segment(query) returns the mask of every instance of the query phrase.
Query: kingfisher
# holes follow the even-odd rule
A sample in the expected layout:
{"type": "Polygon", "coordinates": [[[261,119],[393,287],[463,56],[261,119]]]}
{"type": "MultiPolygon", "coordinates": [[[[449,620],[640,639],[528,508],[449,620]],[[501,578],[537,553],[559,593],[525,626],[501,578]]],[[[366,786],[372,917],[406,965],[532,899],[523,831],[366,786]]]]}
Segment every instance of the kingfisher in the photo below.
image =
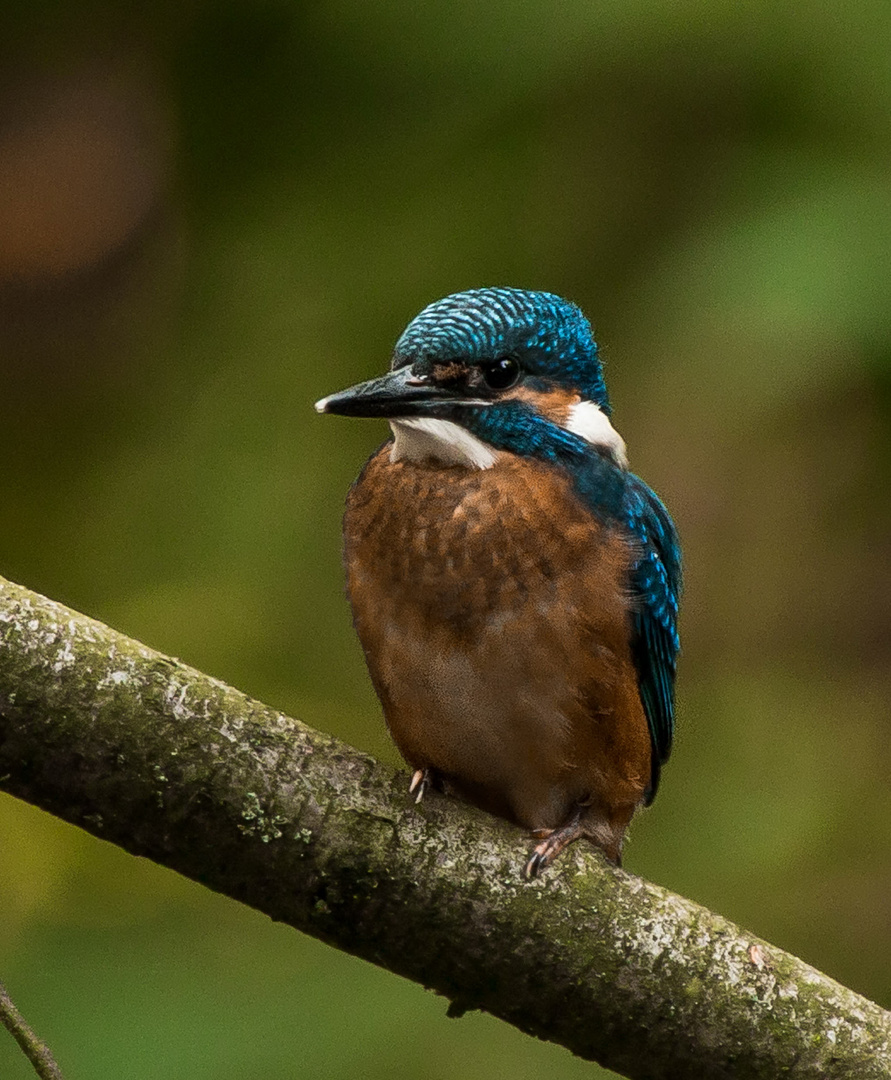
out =
{"type": "Polygon", "coordinates": [[[354,623],[392,738],[413,772],[409,792],[447,791],[528,829],[537,842],[523,868],[527,879],[539,875],[571,842],[585,837],[618,866],[626,830],[637,808],[651,804],[673,740],[681,574],[679,541],[672,520],[656,493],[628,469],[625,443],[613,426],[602,366],[589,322],[577,306],[551,293],[499,287],[462,291],[428,305],[409,323],[396,344],[389,373],[319,400],[318,413],[387,419],[392,435],[368,460],[349,492],[344,519],[344,560],[354,623]]]}

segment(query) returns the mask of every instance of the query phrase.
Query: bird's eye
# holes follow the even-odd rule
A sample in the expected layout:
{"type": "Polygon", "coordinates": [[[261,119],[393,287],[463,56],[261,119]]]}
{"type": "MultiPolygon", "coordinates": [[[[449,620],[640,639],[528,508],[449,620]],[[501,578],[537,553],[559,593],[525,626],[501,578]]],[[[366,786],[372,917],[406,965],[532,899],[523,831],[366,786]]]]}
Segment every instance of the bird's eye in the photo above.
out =
{"type": "Polygon", "coordinates": [[[520,374],[520,366],[515,358],[508,356],[491,361],[487,361],[480,365],[483,378],[488,387],[498,390],[506,389],[512,386],[518,381],[520,374]]]}

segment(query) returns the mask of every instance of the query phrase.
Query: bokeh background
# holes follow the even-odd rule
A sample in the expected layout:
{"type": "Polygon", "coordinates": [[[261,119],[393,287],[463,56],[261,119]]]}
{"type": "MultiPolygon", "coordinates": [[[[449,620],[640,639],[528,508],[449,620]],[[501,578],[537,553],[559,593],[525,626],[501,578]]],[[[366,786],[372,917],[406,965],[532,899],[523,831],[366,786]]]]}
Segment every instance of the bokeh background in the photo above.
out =
{"type": "MultiPolygon", "coordinates": [[[[395,762],[351,627],[340,576],[339,523],[345,490],[385,427],[314,415],[315,398],[383,370],[400,329],[425,303],[457,289],[496,283],[548,289],[574,298],[590,315],[604,350],[617,421],[638,470],[668,501],[685,541],[686,573],[678,741],[657,803],[634,827],[627,867],[716,909],[891,1007],[891,813],[888,705],[891,650],[891,274],[891,5],[862,2],[499,0],[422,5],[415,0],[157,0],[141,5],[5,0],[0,30],[0,571],[395,762]]],[[[290,1080],[294,1078],[576,1078],[607,1074],[479,1014],[449,1022],[442,1000],[5,797],[0,798],[0,976],[73,1080],[290,1080]]],[[[0,1077],[33,1075],[11,1040],[0,1038],[0,1077]]]]}

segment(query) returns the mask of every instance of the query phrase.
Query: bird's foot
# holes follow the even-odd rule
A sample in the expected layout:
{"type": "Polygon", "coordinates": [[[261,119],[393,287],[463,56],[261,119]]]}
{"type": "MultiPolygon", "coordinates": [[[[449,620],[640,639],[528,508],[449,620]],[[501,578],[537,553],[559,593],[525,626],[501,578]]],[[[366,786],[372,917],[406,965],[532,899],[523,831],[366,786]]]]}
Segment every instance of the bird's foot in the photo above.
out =
{"type": "Polygon", "coordinates": [[[524,876],[528,879],[534,879],[553,862],[565,848],[584,834],[580,823],[581,815],[580,807],[565,824],[555,830],[543,829],[533,831],[533,836],[540,839],[524,868],[524,876]]]}
{"type": "Polygon", "coordinates": [[[440,783],[433,769],[429,768],[418,769],[413,773],[409,788],[409,794],[417,793],[415,797],[415,804],[420,803],[427,791],[440,787],[440,783]]]}

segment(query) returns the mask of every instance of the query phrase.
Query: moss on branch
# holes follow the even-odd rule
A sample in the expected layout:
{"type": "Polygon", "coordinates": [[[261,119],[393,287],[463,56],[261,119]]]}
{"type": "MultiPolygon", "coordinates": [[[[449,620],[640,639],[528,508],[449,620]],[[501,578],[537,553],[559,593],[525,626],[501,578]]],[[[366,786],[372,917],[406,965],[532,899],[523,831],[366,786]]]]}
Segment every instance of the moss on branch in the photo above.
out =
{"type": "Polygon", "coordinates": [[[592,851],[572,850],[545,877],[528,883],[520,874],[529,840],[516,829],[469,807],[432,794],[418,807],[406,796],[407,777],[217,681],[37,594],[0,579],[0,787],[140,856],[148,857],[314,936],[423,984],[450,998],[453,1013],[478,1008],[635,1079],[648,1080],[776,1077],[859,1080],[891,1077],[891,1015],[793,957],[734,926],[718,915],[608,864],[592,851]]]}

